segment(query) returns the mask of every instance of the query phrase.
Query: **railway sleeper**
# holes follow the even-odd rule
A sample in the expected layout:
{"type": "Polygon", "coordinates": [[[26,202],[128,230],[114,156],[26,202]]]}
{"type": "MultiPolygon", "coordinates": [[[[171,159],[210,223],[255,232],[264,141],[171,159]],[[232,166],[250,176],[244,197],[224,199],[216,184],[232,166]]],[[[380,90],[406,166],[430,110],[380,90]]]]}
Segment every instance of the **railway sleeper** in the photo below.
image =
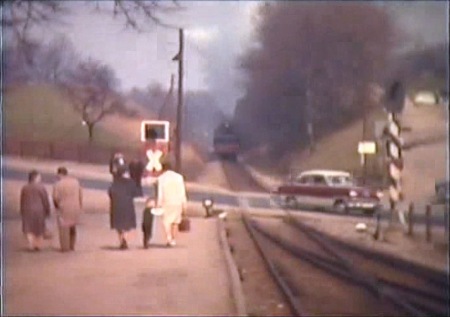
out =
{"type": "Polygon", "coordinates": [[[378,285],[376,279],[371,279],[362,273],[350,270],[340,262],[333,259],[327,258],[306,250],[287,241],[263,229],[257,224],[253,223],[254,228],[261,234],[294,256],[321,268],[329,273],[348,280],[354,283],[364,286],[368,286],[369,290],[376,295],[379,294],[378,285]]]}
{"type": "Polygon", "coordinates": [[[296,316],[310,316],[304,309],[301,305],[299,298],[295,296],[293,291],[286,282],[286,280],[281,276],[280,272],[271,260],[257,239],[255,230],[250,223],[246,215],[243,215],[242,217],[244,224],[263,259],[276,282],[282,291],[284,295],[291,307],[296,316]]]}
{"type": "Polygon", "coordinates": [[[344,242],[318,230],[302,223],[292,215],[288,214],[289,222],[301,229],[305,228],[307,231],[315,233],[323,238],[327,245],[333,244],[344,249],[351,251],[380,262],[382,261],[386,264],[396,269],[400,268],[408,271],[412,271],[421,278],[433,284],[437,287],[443,290],[447,290],[449,288],[448,273],[444,272],[439,272],[435,270],[428,268],[397,258],[378,252],[374,251],[348,243],[344,242]]]}
{"type": "Polygon", "coordinates": [[[399,297],[395,291],[382,285],[377,279],[372,276],[354,269],[350,271],[339,262],[323,258],[292,244],[269,232],[263,229],[255,221],[249,221],[255,230],[290,253],[297,257],[309,262],[318,267],[332,274],[348,280],[353,283],[361,285],[377,297],[391,301],[392,303],[406,312],[414,316],[426,316],[427,314],[416,307],[409,302],[399,297]]]}
{"type": "Polygon", "coordinates": [[[433,292],[429,292],[424,290],[409,286],[400,284],[400,283],[388,280],[384,278],[378,276],[378,280],[382,283],[390,287],[392,287],[398,290],[399,291],[409,294],[414,294],[412,295],[423,297],[436,302],[443,302],[447,303],[448,302],[448,298],[447,291],[442,292],[444,293],[433,292]]]}
{"type": "Polygon", "coordinates": [[[409,292],[405,292],[396,288],[393,288],[393,291],[397,293],[402,297],[404,301],[408,302],[417,309],[426,313],[427,316],[448,316],[449,312],[448,301],[442,301],[438,302],[430,300],[429,298],[423,297],[417,294],[414,294],[409,292]]]}

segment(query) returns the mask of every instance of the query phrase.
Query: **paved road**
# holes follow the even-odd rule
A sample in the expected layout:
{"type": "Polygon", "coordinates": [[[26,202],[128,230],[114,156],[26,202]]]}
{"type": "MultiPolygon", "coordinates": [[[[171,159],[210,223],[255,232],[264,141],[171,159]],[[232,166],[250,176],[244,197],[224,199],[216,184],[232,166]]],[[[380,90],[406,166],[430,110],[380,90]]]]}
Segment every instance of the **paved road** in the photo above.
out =
{"type": "MultiPolygon", "coordinates": [[[[206,198],[212,198],[217,205],[224,205],[232,207],[243,207],[269,209],[278,208],[281,202],[279,198],[275,196],[265,195],[260,195],[257,197],[253,197],[236,193],[236,195],[213,192],[209,192],[192,190],[188,190],[188,196],[190,201],[199,202],[206,198]]],[[[106,190],[110,184],[109,181],[78,177],[83,187],[91,189],[106,190]]],[[[25,181],[27,177],[27,173],[23,170],[15,169],[5,166],[3,172],[3,177],[6,179],[21,180],[25,181]]],[[[431,224],[442,226],[446,223],[444,217],[444,206],[436,207],[431,219],[431,224]]],[[[43,183],[51,184],[56,181],[56,176],[53,174],[42,172],[43,183]]],[[[424,224],[425,220],[424,211],[419,211],[415,216],[415,222],[424,224]]],[[[384,208],[381,215],[382,220],[390,218],[390,212],[384,208]]],[[[357,212],[352,212],[351,215],[367,219],[371,217],[357,212]]],[[[152,194],[152,188],[146,188],[146,195],[152,194]]],[[[330,211],[326,212],[331,214],[338,215],[340,214],[330,211]]]]}
{"type": "MultiPolygon", "coordinates": [[[[219,204],[238,206],[238,199],[234,196],[221,193],[220,194],[188,190],[189,200],[199,202],[206,198],[213,198],[216,203],[219,204]]],[[[101,190],[107,190],[111,183],[107,181],[99,179],[93,179],[89,178],[77,177],[84,188],[94,189],[101,190]]],[[[19,169],[14,169],[6,166],[3,170],[3,175],[4,179],[19,180],[26,181],[27,177],[27,172],[23,170],[19,169]]],[[[57,179],[56,175],[52,173],[41,172],[42,178],[43,183],[48,184],[53,184],[57,179]]],[[[145,187],[145,195],[153,195],[153,188],[145,187]]]]}
{"type": "Polygon", "coordinates": [[[223,253],[218,240],[216,219],[192,218],[192,231],[179,236],[179,245],[174,248],[166,248],[159,244],[152,246],[146,250],[142,248],[140,231],[130,245],[130,249],[125,251],[117,250],[117,234],[109,229],[108,216],[103,214],[86,214],[83,223],[79,228],[79,240],[76,251],[72,253],[62,253],[57,250],[58,239],[51,240],[46,248],[38,253],[27,252],[24,248],[25,242],[21,234],[20,220],[8,220],[4,222],[5,263],[4,270],[4,299],[3,314],[8,315],[60,315],[183,315],[226,315],[235,314],[234,304],[230,295],[230,285],[223,253]]]}

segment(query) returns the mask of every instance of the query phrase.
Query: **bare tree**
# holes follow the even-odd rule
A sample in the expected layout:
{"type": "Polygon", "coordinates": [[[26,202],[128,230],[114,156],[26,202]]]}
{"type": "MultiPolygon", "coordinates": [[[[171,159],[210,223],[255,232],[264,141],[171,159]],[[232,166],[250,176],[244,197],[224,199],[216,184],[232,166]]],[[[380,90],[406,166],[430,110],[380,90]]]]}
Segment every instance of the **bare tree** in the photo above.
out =
{"type": "Polygon", "coordinates": [[[66,79],[64,77],[71,73],[79,62],[79,58],[73,43],[64,35],[60,35],[54,39],[47,45],[43,48],[39,58],[39,69],[41,74],[41,78],[43,81],[57,84],[62,82],[66,79]]]}
{"type": "Polygon", "coordinates": [[[60,18],[68,12],[65,2],[53,0],[43,1],[6,0],[1,3],[3,9],[2,22],[2,26],[12,30],[17,41],[23,43],[29,41],[29,33],[32,28],[36,26],[42,26],[44,27],[56,22],[62,23],[61,22],[60,18]]]}
{"type": "Polygon", "coordinates": [[[8,45],[5,45],[2,50],[4,59],[3,64],[6,85],[20,82],[25,83],[29,83],[38,80],[38,75],[35,67],[38,65],[38,56],[42,48],[41,44],[32,40],[20,44],[22,45],[8,43],[8,45]]]}
{"type": "Polygon", "coordinates": [[[94,135],[94,127],[107,116],[123,110],[124,106],[120,97],[115,92],[118,82],[113,70],[108,66],[91,59],[80,63],[76,69],[71,75],[69,80],[64,83],[63,88],[66,93],[76,112],[80,114],[83,124],[88,128],[89,141],[92,142],[94,135]]]}
{"type": "Polygon", "coordinates": [[[142,27],[145,23],[145,21],[151,21],[154,25],[158,25],[164,27],[178,29],[179,27],[164,21],[161,15],[178,11],[182,8],[177,1],[173,0],[169,2],[159,1],[144,1],[134,0],[130,1],[122,0],[114,0],[113,14],[116,18],[118,16],[124,18],[125,26],[130,27],[138,31],[143,31],[142,27]]]}
{"type": "Polygon", "coordinates": [[[34,40],[29,40],[19,43],[10,43],[3,49],[4,53],[4,65],[6,84],[21,83],[34,83],[34,82],[58,84],[64,81],[64,77],[72,71],[77,65],[79,60],[78,55],[73,45],[65,36],[61,35],[53,40],[48,44],[39,43],[34,40]]]}
{"type": "MultiPolygon", "coordinates": [[[[5,0],[1,2],[3,10],[3,14],[1,18],[2,26],[13,31],[15,38],[20,42],[25,42],[29,40],[30,36],[30,30],[35,27],[45,27],[54,23],[65,23],[66,16],[71,13],[70,9],[70,5],[67,1],[51,0],[40,1],[38,0],[5,0]]],[[[141,32],[143,24],[148,24],[148,21],[155,25],[171,28],[178,28],[178,27],[165,22],[162,16],[165,14],[169,14],[182,8],[175,0],[165,2],[159,1],[119,0],[114,0],[109,3],[113,5],[105,5],[106,9],[101,8],[103,1],[94,1],[95,9],[94,12],[101,12],[105,11],[115,17],[124,18],[125,25],[141,32]]],[[[92,5],[92,1],[84,1],[88,5],[92,5]]]]}

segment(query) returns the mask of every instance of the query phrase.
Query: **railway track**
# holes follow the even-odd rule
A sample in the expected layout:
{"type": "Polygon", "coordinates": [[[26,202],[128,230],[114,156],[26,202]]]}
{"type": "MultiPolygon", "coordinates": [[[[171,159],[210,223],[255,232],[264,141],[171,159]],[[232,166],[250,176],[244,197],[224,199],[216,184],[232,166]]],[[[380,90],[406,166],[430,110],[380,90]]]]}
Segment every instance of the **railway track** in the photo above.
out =
{"type": "Polygon", "coordinates": [[[268,220],[263,221],[244,215],[244,222],[254,241],[272,272],[278,267],[284,268],[284,274],[274,274],[274,276],[298,316],[323,314],[371,316],[376,315],[401,316],[448,316],[448,282],[447,275],[389,257],[379,257],[377,253],[358,249],[326,236],[296,219],[289,216],[275,225],[268,220]],[[330,295],[337,294],[341,288],[353,296],[347,296],[345,306],[352,304],[355,310],[342,312],[342,297],[338,303],[328,303],[326,309],[320,306],[320,296],[311,300],[310,294],[324,291],[321,286],[309,284],[305,290],[304,276],[322,274],[326,279],[320,277],[316,279],[325,283],[327,279],[331,279],[333,285],[329,291],[330,295]],[[299,293],[299,287],[307,296],[293,296],[299,293]],[[355,299],[362,304],[355,306],[355,299]],[[300,311],[297,307],[309,307],[300,311]],[[287,285],[291,285],[286,292],[287,285]]]}
{"type": "Polygon", "coordinates": [[[245,169],[240,163],[236,162],[226,161],[222,161],[222,166],[226,180],[231,190],[239,192],[239,191],[246,192],[266,192],[266,190],[255,181],[252,176],[248,174],[248,173],[245,169]]]}
{"type": "MultiPolygon", "coordinates": [[[[298,316],[315,315],[400,316],[449,316],[448,274],[435,271],[377,252],[344,243],[309,226],[304,223],[286,209],[285,216],[281,219],[259,218],[243,212],[242,217],[244,224],[271,274],[290,305],[293,314],[298,316]]],[[[224,164],[224,170],[231,188],[235,190],[264,190],[246,173],[244,168],[234,165],[224,164]]]]}

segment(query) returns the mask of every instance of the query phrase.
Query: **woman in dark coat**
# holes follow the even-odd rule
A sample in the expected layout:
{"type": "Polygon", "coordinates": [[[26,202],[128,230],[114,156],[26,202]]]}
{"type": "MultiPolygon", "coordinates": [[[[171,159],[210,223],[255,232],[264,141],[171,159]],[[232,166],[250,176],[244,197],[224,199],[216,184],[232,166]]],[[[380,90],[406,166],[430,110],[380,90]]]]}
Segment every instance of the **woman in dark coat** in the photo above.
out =
{"type": "Polygon", "coordinates": [[[33,170],[28,174],[28,184],[21,189],[20,202],[20,209],[22,220],[22,229],[27,238],[29,249],[36,251],[40,250],[45,232],[45,220],[50,214],[50,206],[49,197],[45,188],[40,182],[41,180],[41,176],[37,171],[33,170]]]}
{"type": "Polygon", "coordinates": [[[136,158],[134,158],[129,164],[129,173],[130,177],[135,183],[137,187],[139,192],[139,196],[143,196],[142,185],[142,178],[145,167],[144,163],[140,160],[136,158]]]}
{"type": "Polygon", "coordinates": [[[124,172],[117,175],[109,189],[108,192],[110,199],[110,211],[111,229],[117,230],[119,236],[120,246],[121,249],[128,249],[127,240],[127,232],[136,228],[136,217],[133,198],[139,196],[138,188],[133,180],[124,177],[124,172]]]}

